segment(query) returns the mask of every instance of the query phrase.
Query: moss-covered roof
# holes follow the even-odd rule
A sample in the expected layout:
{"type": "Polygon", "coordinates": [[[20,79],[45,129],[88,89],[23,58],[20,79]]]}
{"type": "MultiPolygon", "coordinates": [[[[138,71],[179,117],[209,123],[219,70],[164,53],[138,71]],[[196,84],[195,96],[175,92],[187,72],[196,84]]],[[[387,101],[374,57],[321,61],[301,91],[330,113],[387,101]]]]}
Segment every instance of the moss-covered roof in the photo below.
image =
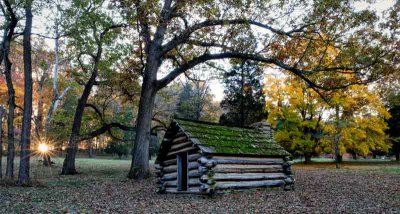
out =
{"type": "Polygon", "coordinates": [[[176,125],[191,139],[193,143],[197,144],[203,152],[209,153],[233,155],[239,155],[237,154],[246,155],[269,156],[286,156],[291,155],[286,151],[272,138],[267,134],[255,129],[249,128],[230,127],[217,124],[194,121],[179,119],[175,119],[176,125]]]}

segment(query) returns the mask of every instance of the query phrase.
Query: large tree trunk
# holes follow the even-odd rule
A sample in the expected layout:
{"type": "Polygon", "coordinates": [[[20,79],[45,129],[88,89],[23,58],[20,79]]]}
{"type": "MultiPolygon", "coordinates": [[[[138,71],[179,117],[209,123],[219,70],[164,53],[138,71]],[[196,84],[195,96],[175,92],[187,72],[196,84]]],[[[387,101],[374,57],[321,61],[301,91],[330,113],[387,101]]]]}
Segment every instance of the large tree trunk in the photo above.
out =
{"type": "Polygon", "coordinates": [[[6,176],[7,178],[12,179],[14,176],[14,158],[15,154],[14,141],[14,124],[15,102],[15,91],[13,86],[11,70],[12,68],[12,64],[9,59],[8,57],[8,53],[6,53],[4,59],[5,70],[4,72],[7,85],[8,95],[8,104],[7,127],[7,155],[6,176]]]}
{"type": "MultiPolygon", "coordinates": [[[[336,162],[339,164],[343,162],[343,157],[340,153],[339,155],[336,155],[336,162]]],[[[340,166],[339,167],[340,169],[340,166]]]]}
{"type": "Polygon", "coordinates": [[[21,144],[20,161],[18,183],[20,185],[26,186],[30,186],[31,184],[29,172],[30,172],[30,146],[31,128],[32,106],[32,90],[33,84],[32,80],[31,53],[31,42],[30,35],[31,37],[32,20],[31,1],[27,1],[25,6],[26,20],[23,39],[23,44],[24,52],[23,50],[24,66],[24,107],[22,127],[21,140],[21,144]]]}
{"type": "Polygon", "coordinates": [[[342,156],[340,152],[340,149],[339,144],[341,136],[340,131],[340,127],[339,122],[340,124],[339,110],[339,106],[336,106],[335,111],[335,115],[336,119],[335,124],[336,128],[336,132],[334,135],[334,140],[333,140],[335,155],[335,160],[336,168],[338,169],[340,168],[340,164],[342,161],[342,156]]]}
{"type": "Polygon", "coordinates": [[[81,120],[81,118],[77,118],[77,114],[79,114],[83,115],[83,110],[76,110],[74,120],[73,127],[66,152],[66,156],[64,160],[61,174],[66,175],[71,175],[79,173],[76,171],[75,164],[75,160],[77,149],[77,145],[78,141],[77,139],[79,134],[76,127],[80,126],[81,120]]]}
{"type": "Polygon", "coordinates": [[[141,91],[141,95],[139,105],[139,110],[137,118],[137,132],[135,138],[134,146],[132,150],[132,161],[130,170],[128,174],[128,178],[133,179],[141,179],[146,178],[150,176],[149,163],[149,145],[151,130],[152,113],[154,105],[157,88],[156,82],[157,72],[161,63],[161,62],[153,56],[157,55],[153,47],[149,55],[148,64],[144,72],[145,73],[144,77],[141,91]]]}
{"type": "MultiPolygon", "coordinates": [[[[149,162],[149,143],[151,131],[152,112],[153,110],[156,93],[160,88],[157,81],[157,73],[162,61],[162,46],[166,30],[166,24],[168,21],[167,17],[170,15],[172,0],[166,0],[161,13],[161,20],[163,20],[157,28],[152,42],[149,33],[146,29],[142,32],[145,38],[145,51],[147,56],[145,69],[144,70],[143,83],[141,89],[141,95],[139,105],[139,110],[137,118],[137,131],[134,146],[132,153],[132,161],[130,170],[127,177],[133,179],[133,178],[140,179],[150,177],[149,162]]],[[[139,8],[139,13],[143,12],[142,8],[139,8]]],[[[140,17],[145,19],[147,17],[140,17]]]]}
{"type": "Polygon", "coordinates": [[[68,144],[66,157],[64,161],[61,174],[66,175],[72,175],[77,173],[75,166],[75,160],[77,149],[77,145],[79,141],[80,128],[81,126],[84,110],[92,88],[95,83],[95,80],[97,76],[98,71],[97,70],[97,63],[96,63],[93,71],[90,78],[86,84],[83,92],[81,96],[78,101],[78,104],[75,111],[74,119],[71,133],[70,138],[68,144]]]}
{"type": "Polygon", "coordinates": [[[358,158],[357,153],[354,151],[352,151],[351,154],[352,154],[352,158],[355,160],[359,159],[358,158]]]}
{"type": "Polygon", "coordinates": [[[311,162],[311,155],[309,154],[304,154],[305,162],[305,164],[310,164],[311,162]]]}
{"type": "Polygon", "coordinates": [[[3,117],[5,112],[5,108],[4,110],[3,106],[0,106],[0,178],[2,178],[2,158],[3,154],[2,156],[3,148],[3,131],[2,127],[3,123],[3,117]]]}
{"type": "Polygon", "coordinates": [[[138,117],[137,124],[137,131],[135,139],[134,147],[132,151],[132,162],[130,170],[127,178],[134,179],[139,179],[146,178],[150,176],[149,167],[149,145],[151,125],[152,112],[154,105],[155,98],[156,92],[155,88],[151,81],[145,81],[143,84],[142,89],[139,107],[138,117]]]}
{"type": "MultiPolygon", "coordinates": [[[[335,139],[334,145],[335,157],[335,164],[337,169],[341,168],[340,167],[340,163],[342,162],[342,155],[340,153],[339,143],[338,139],[335,139]]],[[[335,138],[339,138],[338,135],[340,134],[335,134],[335,138]]]]}
{"type": "Polygon", "coordinates": [[[14,31],[16,27],[18,21],[12,10],[11,5],[7,2],[4,3],[8,3],[7,7],[7,11],[10,16],[10,20],[9,26],[6,26],[5,32],[8,31],[7,36],[3,38],[4,40],[2,49],[4,54],[2,55],[4,62],[4,72],[7,86],[8,96],[8,106],[7,127],[7,158],[6,173],[6,177],[12,179],[14,176],[14,124],[15,102],[15,91],[13,86],[11,70],[12,70],[12,64],[9,58],[10,47],[12,39],[14,35],[14,31]]]}

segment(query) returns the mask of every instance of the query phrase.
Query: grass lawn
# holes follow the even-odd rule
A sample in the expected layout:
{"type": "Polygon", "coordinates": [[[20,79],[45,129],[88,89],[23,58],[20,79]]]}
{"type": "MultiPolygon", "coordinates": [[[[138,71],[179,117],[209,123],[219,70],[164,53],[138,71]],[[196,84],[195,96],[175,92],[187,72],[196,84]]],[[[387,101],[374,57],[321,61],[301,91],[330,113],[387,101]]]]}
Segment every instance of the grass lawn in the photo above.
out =
{"type": "Polygon", "coordinates": [[[298,164],[294,165],[296,184],[296,188],[292,191],[283,191],[279,189],[264,189],[250,190],[217,195],[212,197],[197,195],[162,195],[155,193],[156,187],[156,178],[137,181],[131,181],[125,178],[130,166],[130,160],[106,159],[94,159],[78,158],[76,164],[81,174],[73,176],[59,176],[62,162],[62,158],[52,158],[56,163],[52,168],[44,167],[39,163],[37,158],[32,159],[32,177],[35,182],[35,187],[24,188],[6,185],[4,181],[0,184],[0,213],[155,213],[282,213],[383,213],[400,213],[400,165],[392,162],[364,162],[366,161],[344,163],[342,169],[336,170],[333,163],[315,163],[310,165],[298,164]]]}

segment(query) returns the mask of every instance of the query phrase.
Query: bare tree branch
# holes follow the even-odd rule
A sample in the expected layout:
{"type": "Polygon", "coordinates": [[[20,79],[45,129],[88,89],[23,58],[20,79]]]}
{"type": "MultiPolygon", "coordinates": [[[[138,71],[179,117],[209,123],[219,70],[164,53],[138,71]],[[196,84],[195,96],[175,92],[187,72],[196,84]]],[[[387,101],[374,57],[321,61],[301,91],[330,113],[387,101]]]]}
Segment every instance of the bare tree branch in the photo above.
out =
{"type": "Polygon", "coordinates": [[[240,24],[251,25],[257,26],[270,31],[276,34],[291,37],[296,33],[300,33],[305,32],[305,28],[315,25],[315,23],[310,23],[294,29],[287,31],[276,29],[269,25],[261,23],[257,21],[246,19],[234,19],[232,20],[209,20],[195,24],[191,27],[187,28],[179,35],[164,45],[163,44],[162,50],[163,54],[164,54],[171,50],[175,48],[179,45],[185,43],[190,37],[192,33],[203,28],[215,26],[232,25],[240,24]]]}

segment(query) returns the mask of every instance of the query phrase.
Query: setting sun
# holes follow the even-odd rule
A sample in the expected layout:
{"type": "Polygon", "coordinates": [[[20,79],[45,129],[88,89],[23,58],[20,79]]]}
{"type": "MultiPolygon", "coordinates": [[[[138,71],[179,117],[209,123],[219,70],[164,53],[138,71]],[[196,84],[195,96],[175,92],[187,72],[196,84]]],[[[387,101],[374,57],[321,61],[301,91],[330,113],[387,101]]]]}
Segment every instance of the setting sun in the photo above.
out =
{"type": "Polygon", "coordinates": [[[49,146],[46,144],[42,143],[38,145],[38,151],[41,153],[48,153],[49,151],[49,146]]]}

